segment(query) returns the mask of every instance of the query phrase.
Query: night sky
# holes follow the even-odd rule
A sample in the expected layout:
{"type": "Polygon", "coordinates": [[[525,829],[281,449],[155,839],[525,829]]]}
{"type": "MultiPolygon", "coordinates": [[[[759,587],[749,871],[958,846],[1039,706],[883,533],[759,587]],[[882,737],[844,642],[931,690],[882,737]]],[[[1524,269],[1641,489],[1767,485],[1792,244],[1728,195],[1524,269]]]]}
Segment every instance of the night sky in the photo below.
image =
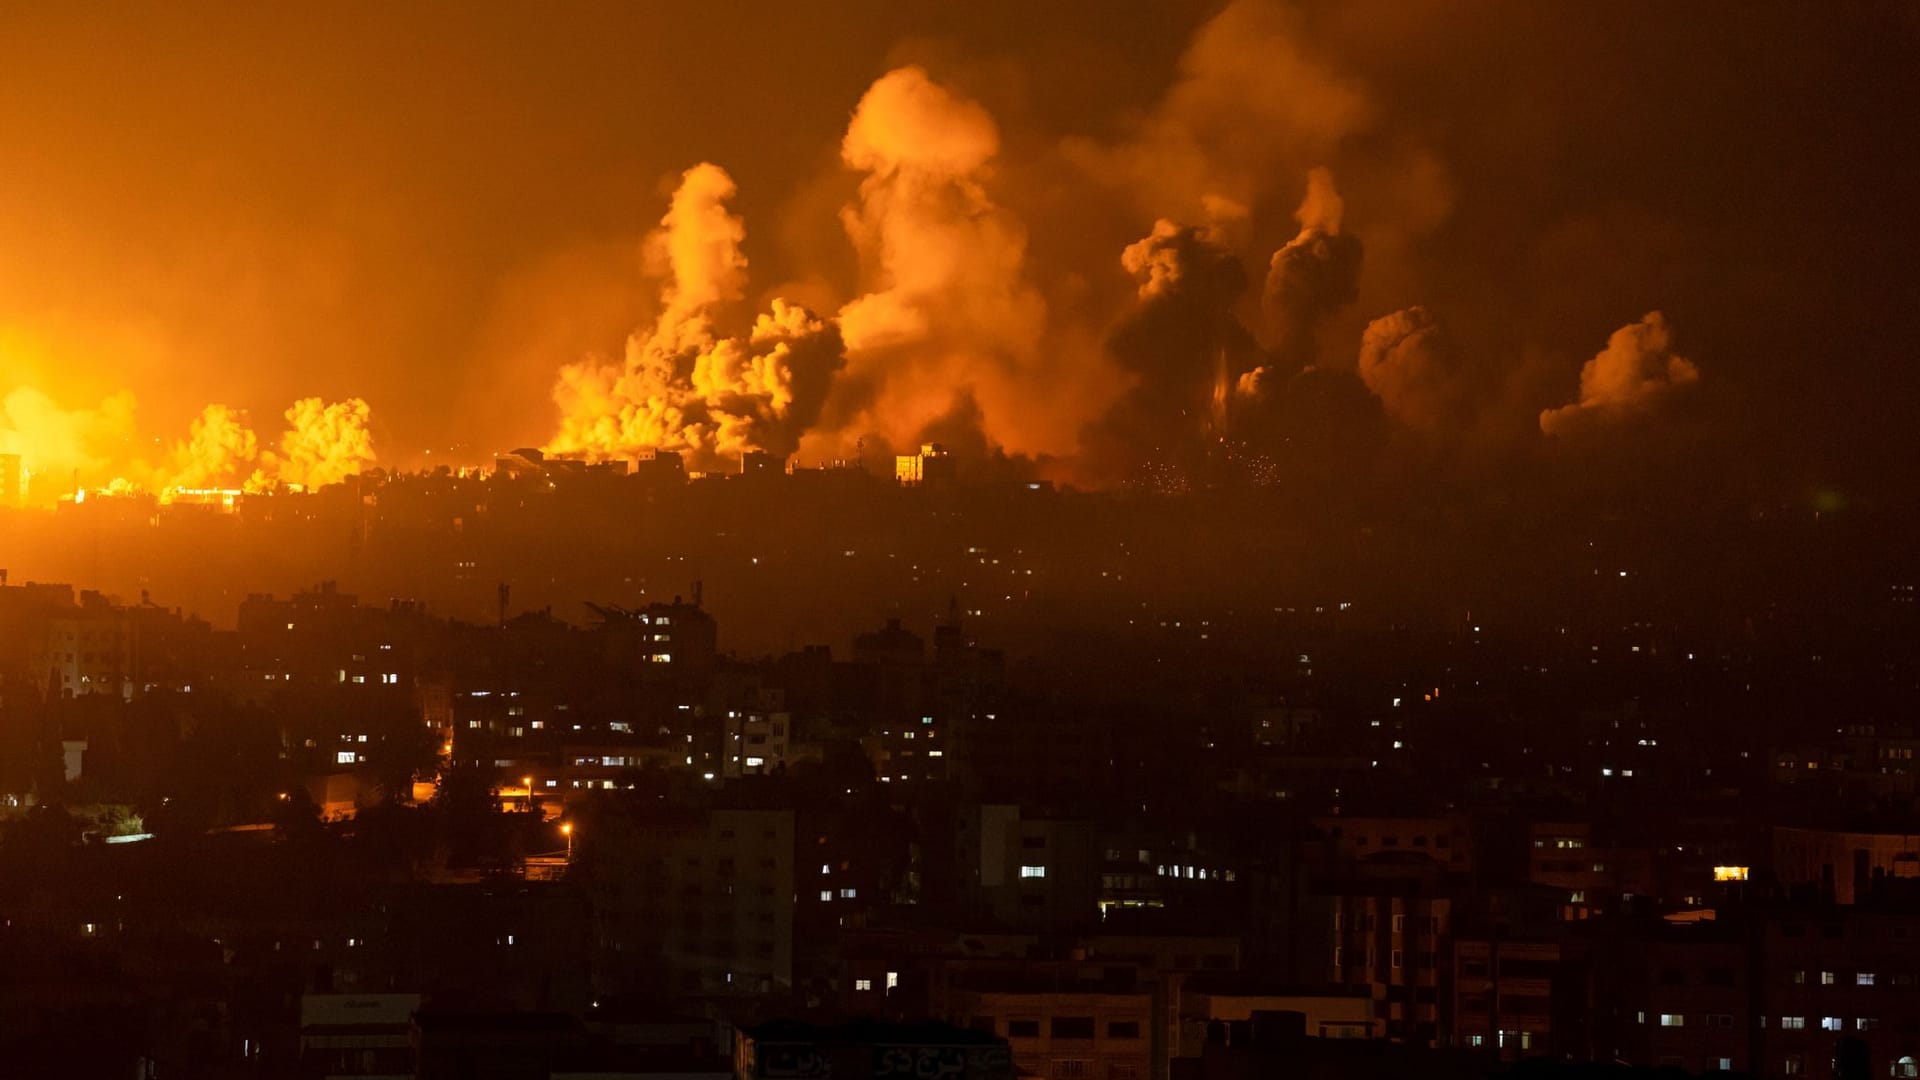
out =
{"type": "Polygon", "coordinates": [[[860,3],[809,6],[568,4],[531,9],[354,5],[278,10],[8,6],[0,30],[0,439],[42,473],[82,469],[82,483],[236,483],[281,445],[281,414],[296,398],[368,404],[327,424],[364,427],[379,465],[474,464],[518,444],[607,457],[668,445],[713,468],[748,448],[796,453],[807,463],[939,439],[996,468],[1095,487],[1200,474],[1208,446],[1229,438],[1279,475],[1354,483],[1434,469],[1457,480],[1618,473],[1615,482],[1739,489],[1767,498],[1898,493],[1913,464],[1916,93],[1916,8],[1905,4],[1389,3],[1354,4],[860,3]],[[189,426],[209,401],[232,407],[230,429],[203,437],[189,426]],[[785,300],[785,329],[754,331],[785,300]]]}

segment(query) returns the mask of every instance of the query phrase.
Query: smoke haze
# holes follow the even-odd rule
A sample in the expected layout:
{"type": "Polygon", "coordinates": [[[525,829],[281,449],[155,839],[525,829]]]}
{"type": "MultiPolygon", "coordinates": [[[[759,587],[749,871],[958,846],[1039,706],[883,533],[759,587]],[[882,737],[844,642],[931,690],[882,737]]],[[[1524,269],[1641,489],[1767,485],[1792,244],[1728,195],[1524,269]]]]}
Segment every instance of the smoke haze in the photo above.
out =
{"type": "Polygon", "coordinates": [[[329,483],[368,465],[478,464],[518,444],[598,458],[677,448],[698,467],[722,468],[750,449],[816,462],[943,439],[973,465],[1103,487],[1166,470],[1197,478],[1230,450],[1269,482],[1371,478],[1462,448],[1471,467],[1609,457],[1604,443],[1681,427],[1749,482],[1885,484],[1914,448],[1896,403],[1919,392],[1892,309],[1911,294],[1913,132],[1915,22],[1897,7],[1678,11],[1663,6],[1237,1],[1124,13],[1096,4],[948,9],[866,3],[817,14],[798,50],[791,30],[737,11],[705,16],[618,7],[456,19],[430,8],[271,19],[214,7],[204,35],[139,12],[105,24],[53,6],[6,14],[0,141],[14,165],[0,190],[0,449],[27,457],[40,495],[118,481],[151,489],[329,483]],[[755,79],[714,80],[703,58],[726,53],[755,79]]]}

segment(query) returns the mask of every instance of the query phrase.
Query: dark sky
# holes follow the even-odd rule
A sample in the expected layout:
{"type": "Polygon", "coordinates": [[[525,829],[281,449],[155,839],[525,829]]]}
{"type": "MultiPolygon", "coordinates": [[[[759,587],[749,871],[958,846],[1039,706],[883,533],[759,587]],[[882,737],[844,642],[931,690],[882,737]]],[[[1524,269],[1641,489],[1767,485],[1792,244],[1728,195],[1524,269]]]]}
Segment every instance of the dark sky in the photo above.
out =
{"type": "MultiPolygon", "coordinates": [[[[1475,454],[1532,453],[1555,439],[1605,461],[1620,441],[1709,458],[1755,482],[1891,486],[1914,461],[1915,188],[1920,22],[1908,4],[1421,3],[872,3],[833,4],[328,5],[311,7],[8,5],[0,22],[0,392],[30,385],[76,411],[131,389],[142,438],[177,439],[207,401],[248,408],[263,432],[294,397],[366,398],[383,461],[413,465],[423,448],[468,442],[480,453],[554,436],[556,373],[590,353],[612,359],[662,308],[660,268],[644,251],[683,169],[710,161],[731,175],[749,270],[738,306],[716,311],[719,334],[739,333],[778,294],[823,313],[880,292],[930,327],[899,347],[850,340],[846,371],[801,454],[833,452],[857,434],[898,442],[958,427],[986,447],[1066,459],[1140,370],[1190,362],[1175,344],[1148,357],[1114,355],[1151,303],[1120,257],[1165,217],[1245,265],[1247,289],[1191,308],[1242,323],[1260,351],[1230,363],[1290,377],[1303,364],[1348,379],[1369,322],[1419,304],[1443,325],[1446,348],[1396,356],[1404,386],[1445,410],[1330,419],[1475,454]],[[907,63],[955,101],[989,114],[998,142],[988,161],[927,184],[843,162],[842,140],[870,85],[907,63]],[[1312,314],[1306,354],[1289,356],[1261,294],[1269,257],[1302,229],[1294,214],[1313,168],[1327,168],[1345,208],[1339,230],[1365,250],[1350,296],[1312,314]],[[1634,354],[1639,383],[1583,412],[1578,432],[1543,434],[1537,414],[1581,400],[1581,366],[1650,312],[1663,312],[1671,344],[1634,354]],[[896,259],[922,259],[928,235],[961,251],[915,293],[896,259]],[[844,212],[862,215],[879,239],[854,242],[844,212]],[[1698,379],[1676,378],[1668,353],[1690,362],[1698,379]]],[[[1306,431],[1304,397],[1269,410],[1306,431]]],[[[1167,316],[1169,342],[1195,339],[1167,316]]],[[[1352,465],[1329,447],[1318,468],[1352,465]]]]}

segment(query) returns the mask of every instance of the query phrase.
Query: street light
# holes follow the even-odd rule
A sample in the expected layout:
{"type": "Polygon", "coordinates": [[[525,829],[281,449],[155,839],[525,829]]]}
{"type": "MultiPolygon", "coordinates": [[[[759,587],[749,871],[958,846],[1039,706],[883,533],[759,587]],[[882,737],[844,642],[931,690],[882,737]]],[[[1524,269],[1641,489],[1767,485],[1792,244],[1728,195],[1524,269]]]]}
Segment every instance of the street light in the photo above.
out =
{"type": "Polygon", "coordinates": [[[567,844],[566,849],[567,861],[571,861],[573,846],[573,826],[571,822],[561,824],[561,830],[566,839],[567,844]]]}

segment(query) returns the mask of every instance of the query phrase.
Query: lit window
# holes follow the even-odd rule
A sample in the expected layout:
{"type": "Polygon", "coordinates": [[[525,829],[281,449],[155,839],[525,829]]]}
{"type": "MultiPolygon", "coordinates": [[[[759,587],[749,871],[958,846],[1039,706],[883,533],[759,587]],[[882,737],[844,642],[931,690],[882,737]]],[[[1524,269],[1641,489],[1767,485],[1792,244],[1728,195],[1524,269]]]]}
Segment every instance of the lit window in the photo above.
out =
{"type": "Polygon", "coordinates": [[[1781,1029],[1794,1030],[1804,1029],[1806,1025],[1806,1018],[1802,1016],[1782,1016],[1780,1019],[1780,1025],[1781,1029]]]}
{"type": "Polygon", "coordinates": [[[887,990],[892,990],[898,988],[899,978],[898,973],[894,971],[888,971],[886,975],[885,985],[887,990]]]}
{"type": "Polygon", "coordinates": [[[1822,971],[1820,974],[1820,985],[1829,986],[1836,984],[1836,976],[1834,972],[1830,971],[1822,971]]]}
{"type": "Polygon", "coordinates": [[[1024,865],[1020,869],[1020,877],[1024,879],[1040,879],[1046,876],[1046,866],[1024,865]]]}
{"type": "Polygon", "coordinates": [[[1684,1014],[1660,1014],[1660,1025],[1664,1027],[1679,1027],[1684,1026],[1684,1014]]]}
{"type": "Polygon", "coordinates": [[[1828,1031],[1840,1031],[1845,1030],[1843,1018],[1831,1016],[1821,1018],[1821,1029],[1828,1031]]]}
{"type": "Polygon", "coordinates": [[[853,899],[857,897],[857,890],[853,888],[843,888],[838,892],[841,899],[853,899]]]}
{"type": "Polygon", "coordinates": [[[825,902],[830,902],[834,899],[833,890],[821,890],[819,894],[820,901],[825,902]]]}
{"type": "Polygon", "coordinates": [[[1856,985],[1861,986],[1871,986],[1875,984],[1875,974],[1870,972],[1860,972],[1856,974],[1856,985]]]}
{"type": "Polygon", "coordinates": [[[356,762],[357,756],[354,751],[349,750],[336,752],[336,764],[352,764],[356,762]]]}

